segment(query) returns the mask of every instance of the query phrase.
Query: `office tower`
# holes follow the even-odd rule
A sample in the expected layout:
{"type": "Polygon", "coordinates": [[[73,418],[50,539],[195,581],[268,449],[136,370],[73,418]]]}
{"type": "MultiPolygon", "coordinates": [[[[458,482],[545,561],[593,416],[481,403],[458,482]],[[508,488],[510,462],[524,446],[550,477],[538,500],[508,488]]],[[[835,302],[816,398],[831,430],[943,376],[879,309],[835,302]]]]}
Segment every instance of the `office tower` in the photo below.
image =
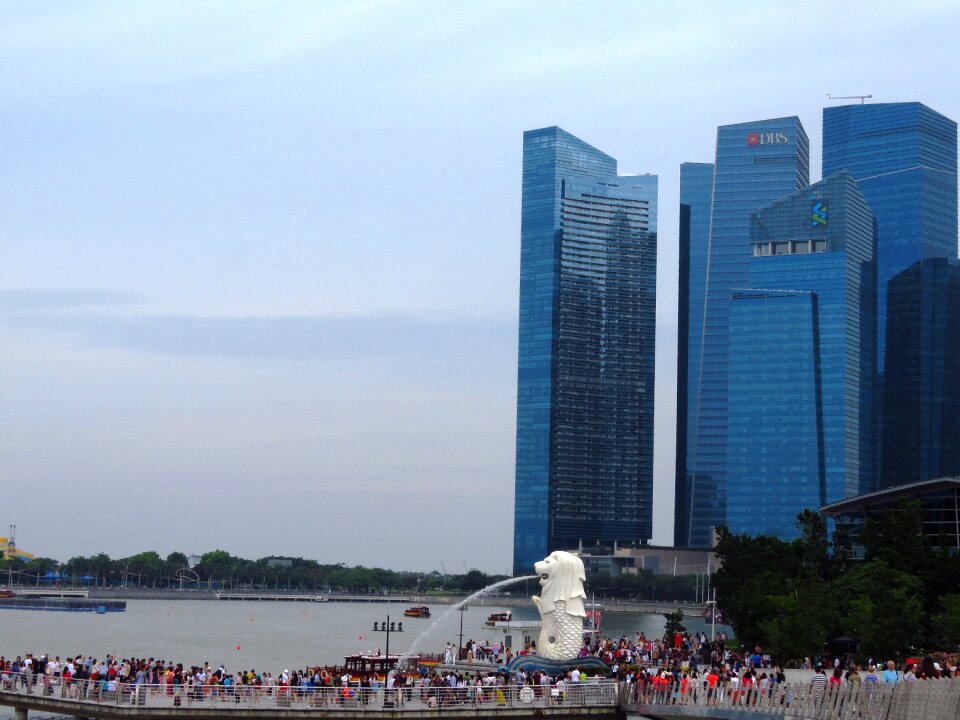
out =
{"type": "Polygon", "coordinates": [[[888,285],[893,277],[922,259],[934,257],[957,258],[958,244],[957,211],[957,123],[918,102],[850,105],[825,108],[823,112],[823,177],[846,169],[854,176],[878,223],[878,369],[883,373],[888,285]]]}
{"type": "MultiPolygon", "coordinates": [[[[940,257],[956,263],[958,246],[957,211],[957,123],[917,102],[828,107],[824,109],[823,175],[847,168],[853,175],[874,212],[878,227],[878,373],[883,402],[877,412],[876,430],[880,438],[878,458],[879,484],[886,486],[941,476],[951,464],[936,451],[940,436],[950,437],[952,430],[938,418],[936,387],[950,387],[951,379],[937,376],[947,367],[938,363],[932,340],[905,325],[908,316],[932,332],[940,321],[918,309],[893,308],[888,296],[897,277],[923,260],[940,257]],[[887,341],[888,328],[896,328],[900,342],[922,343],[913,347],[891,347],[887,341]],[[896,399],[907,403],[924,402],[924,409],[914,403],[905,414],[887,417],[887,409],[898,408],[896,399]],[[897,377],[887,376],[886,363],[889,358],[897,362],[897,377]],[[907,399],[903,393],[910,387],[923,392],[922,398],[907,399]],[[908,427],[903,423],[909,415],[917,423],[908,427]],[[888,316],[889,311],[899,314],[893,323],[888,316]]],[[[932,301],[943,289],[918,289],[916,281],[944,282],[949,272],[938,265],[935,271],[931,265],[901,278],[901,299],[912,284],[914,297],[932,301]]]]}
{"type": "Polygon", "coordinates": [[[888,286],[887,337],[884,388],[882,471],[881,487],[888,487],[942,477],[960,475],[960,268],[948,258],[927,258],[914,264],[891,279],[888,286]]]}
{"type": "Polygon", "coordinates": [[[616,161],[558,127],[524,132],[521,231],[521,267],[515,506],[514,573],[529,574],[534,563],[553,550],[648,540],[652,529],[652,457],[655,315],[657,180],[655,176],[617,176],[616,161]]]}
{"type": "Polygon", "coordinates": [[[767,534],[790,540],[798,535],[796,519],[798,512],[874,489],[875,435],[873,431],[875,396],[876,309],[875,226],[871,211],[850,174],[844,171],[758,210],[752,218],[748,289],[734,290],[730,310],[727,526],[735,533],[767,534]]]}
{"type": "Polygon", "coordinates": [[[689,456],[688,438],[692,433],[690,421],[697,417],[697,386],[700,376],[710,220],[714,165],[705,163],[682,163],[680,170],[678,335],[675,510],[674,534],[676,546],[684,546],[687,542],[689,531],[687,468],[693,465],[689,456]]]}
{"type": "Polygon", "coordinates": [[[748,286],[748,269],[752,251],[750,243],[750,218],[752,212],[807,185],[809,174],[808,140],[798,117],[790,117],[718,127],[705,292],[704,324],[698,377],[687,376],[687,393],[696,392],[696,417],[688,417],[686,478],[679,494],[686,506],[676,512],[686,512],[686,537],[676,537],[677,545],[710,546],[711,528],[726,522],[729,305],[732,291],[748,286]]]}

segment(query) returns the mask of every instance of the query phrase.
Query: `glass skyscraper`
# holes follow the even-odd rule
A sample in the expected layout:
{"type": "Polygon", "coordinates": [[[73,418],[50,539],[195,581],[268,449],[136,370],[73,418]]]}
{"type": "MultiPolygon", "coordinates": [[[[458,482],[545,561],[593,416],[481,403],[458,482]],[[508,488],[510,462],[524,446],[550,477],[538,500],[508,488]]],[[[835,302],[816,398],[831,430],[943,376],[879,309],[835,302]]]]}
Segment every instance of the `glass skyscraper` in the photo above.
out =
{"type": "Polygon", "coordinates": [[[823,177],[847,169],[858,183],[874,214],[878,225],[878,363],[882,374],[884,360],[888,285],[893,277],[922,259],[934,257],[958,258],[957,150],[957,123],[917,102],[828,106],[823,112],[823,177]]]}
{"type": "Polygon", "coordinates": [[[697,406],[702,350],[707,264],[714,165],[705,163],[682,163],[680,170],[678,337],[676,447],[676,483],[674,535],[676,546],[683,546],[688,542],[690,517],[687,496],[687,468],[692,466],[687,439],[692,433],[691,421],[697,418],[697,406]]]}
{"type": "Polygon", "coordinates": [[[752,220],[748,289],[733,292],[730,311],[727,526],[735,533],[770,534],[789,540],[797,536],[796,515],[801,511],[874,489],[876,326],[875,226],[872,213],[852,177],[845,171],[805,188],[756,212],[752,220]]]}
{"type": "Polygon", "coordinates": [[[888,286],[887,337],[884,390],[882,472],[881,486],[888,487],[942,477],[960,475],[960,267],[948,258],[929,258],[918,262],[892,278],[888,286]]]}
{"type": "Polygon", "coordinates": [[[876,217],[878,228],[878,381],[884,399],[875,419],[881,447],[878,456],[880,485],[887,486],[929,479],[958,471],[947,448],[954,440],[953,420],[944,411],[944,405],[952,404],[956,395],[943,395],[954,386],[955,369],[943,352],[949,340],[941,334],[951,321],[944,301],[958,252],[957,199],[957,123],[918,102],[900,103],[854,105],[824,108],[823,175],[846,169],[853,174],[876,217]],[[924,263],[934,258],[945,258],[943,263],[924,263]]]}
{"type": "MultiPolygon", "coordinates": [[[[788,117],[718,127],[703,302],[702,346],[688,349],[687,393],[696,395],[688,404],[685,474],[678,478],[677,498],[683,503],[675,512],[685,514],[686,519],[677,523],[676,544],[686,546],[710,546],[712,527],[727,522],[727,451],[729,315],[732,291],[748,287],[750,259],[753,251],[750,238],[752,212],[809,184],[809,150],[807,137],[798,117],[788,117]],[[693,376],[689,368],[698,367],[697,376],[693,376]]],[[[688,317],[696,317],[692,306],[700,291],[690,287],[688,317]]]]}
{"type": "Polygon", "coordinates": [[[558,127],[524,132],[521,228],[521,263],[514,550],[514,573],[529,573],[534,563],[556,549],[648,540],[652,530],[652,466],[655,312],[657,178],[653,176],[617,176],[616,161],[558,127]]]}

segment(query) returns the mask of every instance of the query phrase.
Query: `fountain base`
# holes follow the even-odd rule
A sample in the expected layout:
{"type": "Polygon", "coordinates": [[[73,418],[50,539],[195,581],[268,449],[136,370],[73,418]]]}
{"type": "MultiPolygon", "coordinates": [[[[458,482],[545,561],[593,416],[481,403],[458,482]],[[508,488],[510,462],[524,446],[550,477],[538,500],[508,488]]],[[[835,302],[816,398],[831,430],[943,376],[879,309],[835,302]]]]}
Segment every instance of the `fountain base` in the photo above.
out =
{"type": "Polygon", "coordinates": [[[594,656],[580,657],[564,660],[557,660],[549,659],[531,654],[515,657],[506,668],[510,672],[517,672],[521,670],[528,672],[537,671],[545,672],[549,675],[554,676],[564,673],[569,673],[570,670],[579,669],[588,675],[601,675],[607,677],[611,675],[611,668],[599,658],[594,656]]]}

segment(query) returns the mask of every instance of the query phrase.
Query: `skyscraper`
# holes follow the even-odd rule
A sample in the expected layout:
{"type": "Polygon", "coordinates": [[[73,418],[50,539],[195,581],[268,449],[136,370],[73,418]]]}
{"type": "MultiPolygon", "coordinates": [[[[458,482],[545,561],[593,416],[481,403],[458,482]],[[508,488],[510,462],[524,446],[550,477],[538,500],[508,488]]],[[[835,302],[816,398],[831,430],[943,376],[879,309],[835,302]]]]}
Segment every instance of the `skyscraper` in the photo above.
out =
{"type": "Polygon", "coordinates": [[[730,310],[727,526],[735,533],[770,534],[787,540],[797,536],[796,519],[798,512],[874,489],[876,322],[875,226],[872,213],[852,177],[844,171],[758,210],[752,217],[749,289],[734,291],[730,310]]]}
{"type": "MultiPolygon", "coordinates": [[[[687,532],[684,538],[677,533],[676,544],[690,546],[710,546],[711,527],[725,523],[727,484],[728,343],[730,298],[733,290],[748,287],[748,271],[752,250],[750,239],[750,218],[752,212],[807,185],[809,177],[808,139],[798,118],[790,117],[723,126],[718,129],[711,210],[710,230],[704,291],[703,329],[699,360],[695,362],[688,345],[688,367],[699,364],[698,376],[693,378],[688,369],[687,392],[696,394],[689,406],[697,415],[687,417],[686,455],[687,459],[685,477],[679,478],[677,495],[684,503],[676,512],[686,514],[686,521],[677,523],[678,528],[687,532]]],[[[689,315],[694,316],[692,305],[696,296],[691,287],[689,315]]]]}
{"type": "Polygon", "coordinates": [[[652,528],[652,454],[655,318],[657,177],[653,176],[617,176],[616,161],[558,127],[524,132],[515,514],[514,573],[528,573],[534,562],[556,549],[649,539],[652,528]]]}
{"type": "Polygon", "coordinates": [[[939,335],[950,321],[946,307],[936,302],[945,296],[952,272],[942,263],[923,263],[931,258],[945,258],[946,265],[956,265],[958,247],[957,204],[957,124],[919,102],[855,105],[824,108],[823,175],[846,169],[852,173],[872,209],[878,224],[878,380],[884,400],[876,416],[876,430],[880,439],[878,457],[880,484],[886,486],[933,478],[952,471],[953,463],[941,451],[941,442],[952,437],[951,421],[940,403],[953,401],[939,392],[952,387],[948,359],[940,355],[947,338],[939,335]],[[890,294],[897,292],[896,307],[890,294]],[[888,331],[898,335],[888,341],[888,331]]]}
{"type": "Polygon", "coordinates": [[[702,348],[707,265],[714,166],[706,163],[682,163],[680,170],[678,337],[676,446],[676,483],[674,531],[675,545],[682,546],[688,542],[690,515],[687,496],[687,468],[692,466],[687,437],[692,435],[691,421],[696,419],[702,348]]]}
{"type": "Polygon", "coordinates": [[[888,285],[893,277],[922,259],[934,257],[958,258],[957,202],[957,123],[918,102],[830,106],[823,110],[823,177],[846,169],[854,176],[878,223],[878,365],[882,374],[884,360],[888,285]]]}
{"type": "Polygon", "coordinates": [[[927,258],[916,263],[892,278],[888,285],[887,336],[884,388],[882,471],[881,486],[888,487],[941,477],[960,475],[960,267],[948,258],[927,258]]]}

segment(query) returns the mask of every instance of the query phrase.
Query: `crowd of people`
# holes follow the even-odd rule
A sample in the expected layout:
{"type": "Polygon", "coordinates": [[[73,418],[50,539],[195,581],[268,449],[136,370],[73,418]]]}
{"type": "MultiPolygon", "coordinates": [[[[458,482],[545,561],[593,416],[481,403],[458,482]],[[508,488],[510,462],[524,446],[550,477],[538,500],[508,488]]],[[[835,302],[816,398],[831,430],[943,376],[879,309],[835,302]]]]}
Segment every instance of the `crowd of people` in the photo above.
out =
{"type": "MultiPolygon", "coordinates": [[[[385,675],[372,673],[358,678],[336,667],[313,666],[276,673],[252,669],[229,672],[223,665],[187,664],[157,659],[78,656],[66,657],[28,654],[14,658],[0,657],[0,679],[3,689],[60,694],[70,697],[101,697],[105,694],[130,693],[134,703],[148,694],[171,696],[174,705],[212,700],[256,703],[267,696],[280,704],[306,703],[319,704],[383,701],[384,705],[401,705],[415,698],[431,706],[491,702],[504,703],[508,694],[526,687],[533,698],[548,694],[559,703],[591,679],[580,667],[558,674],[535,671],[508,672],[505,665],[514,656],[504,647],[481,646],[469,640],[458,659],[452,645],[446,645],[442,665],[395,669],[385,675]],[[465,658],[470,671],[458,663],[465,658]],[[486,661],[488,668],[477,666],[486,661]]],[[[677,633],[671,638],[609,638],[584,643],[580,656],[601,658],[610,676],[633,687],[636,693],[654,692],[680,703],[702,691],[708,699],[724,695],[748,699],[770,695],[777,686],[787,681],[787,675],[758,647],[748,654],[731,650],[723,633],[712,642],[702,633],[677,633]]],[[[864,682],[865,686],[916,682],[956,677],[960,667],[928,656],[899,664],[891,660],[883,664],[871,660],[862,664],[835,658],[827,665],[815,664],[809,683],[818,692],[833,686],[864,682]]],[[[536,654],[533,643],[517,654],[536,654]]]]}
{"type": "Polygon", "coordinates": [[[415,698],[432,707],[489,702],[504,704],[511,689],[518,685],[532,685],[536,696],[548,692],[560,702],[568,695],[568,686],[588,679],[578,671],[554,677],[541,673],[509,673],[500,667],[485,671],[466,671],[452,667],[396,669],[385,675],[373,673],[358,678],[336,668],[317,666],[272,673],[253,669],[231,672],[222,665],[190,665],[155,659],[78,656],[62,659],[58,656],[28,654],[11,659],[0,657],[0,684],[4,689],[88,699],[129,695],[132,702],[146,702],[148,694],[170,697],[174,705],[208,701],[256,703],[267,697],[282,705],[302,703],[318,706],[381,701],[387,706],[401,706],[415,698]]]}

